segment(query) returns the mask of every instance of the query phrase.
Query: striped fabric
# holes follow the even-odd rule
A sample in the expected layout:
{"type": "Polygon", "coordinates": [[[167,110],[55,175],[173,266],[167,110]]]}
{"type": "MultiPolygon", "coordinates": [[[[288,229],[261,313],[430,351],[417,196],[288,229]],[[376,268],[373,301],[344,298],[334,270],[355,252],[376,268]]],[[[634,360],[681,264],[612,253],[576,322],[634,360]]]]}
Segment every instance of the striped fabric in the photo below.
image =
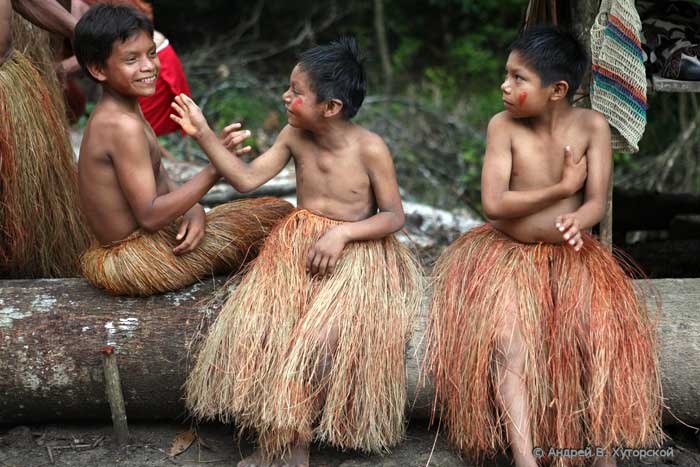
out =
{"type": "Polygon", "coordinates": [[[622,152],[637,152],[639,142],[644,132],[647,119],[646,79],[643,52],[640,40],[641,22],[633,0],[603,0],[597,19],[591,30],[592,73],[591,88],[591,107],[606,116],[612,128],[612,149],[622,152]]]}

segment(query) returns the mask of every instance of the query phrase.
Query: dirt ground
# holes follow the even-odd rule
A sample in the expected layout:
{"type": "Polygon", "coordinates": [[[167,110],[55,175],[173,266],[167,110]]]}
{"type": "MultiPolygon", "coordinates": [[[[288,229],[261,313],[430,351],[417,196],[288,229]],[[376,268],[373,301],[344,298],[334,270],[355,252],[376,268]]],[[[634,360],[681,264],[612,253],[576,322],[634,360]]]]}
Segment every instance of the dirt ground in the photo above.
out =
{"type": "MultiPolygon", "coordinates": [[[[0,428],[0,467],[38,467],[42,466],[87,467],[159,467],[163,466],[204,467],[235,466],[238,460],[252,451],[252,443],[235,440],[232,428],[217,424],[199,426],[199,443],[196,439],[186,451],[175,457],[167,456],[172,444],[180,432],[187,431],[190,427],[174,424],[132,424],[130,428],[131,442],[123,447],[117,447],[111,437],[111,425],[55,425],[8,427],[0,428]]],[[[311,457],[311,467],[389,467],[420,466],[443,467],[474,466],[474,462],[464,462],[448,448],[442,435],[436,438],[434,431],[428,430],[424,423],[419,422],[410,428],[405,441],[386,456],[366,456],[356,452],[342,452],[326,447],[313,446],[311,457]]],[[[700,441],[691,429],[671,428],[668,433],[672,438],[664,445],[673,449],[672,457],[619,460],[618,465],[622,467],[663,466],[700,466],[700,441]]],[[[504,467],[510,465],[506,456],[487,461],[483,465],[504,467]]]]}

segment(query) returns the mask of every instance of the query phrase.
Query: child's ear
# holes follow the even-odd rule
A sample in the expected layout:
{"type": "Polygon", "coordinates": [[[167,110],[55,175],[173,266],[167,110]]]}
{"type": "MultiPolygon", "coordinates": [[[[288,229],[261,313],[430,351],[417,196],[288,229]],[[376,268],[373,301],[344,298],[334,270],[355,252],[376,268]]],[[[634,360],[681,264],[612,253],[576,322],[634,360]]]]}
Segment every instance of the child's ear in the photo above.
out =
{"type": "Polygon", "coordinates": [[[102,65],[94,64],[87,65],[87,69],[91,76],[98,81],[102,82],[106,81],[106,76],[104,73],[104,68],[102,65]]]}
{"type": "Polygon", "coordinates": [[[569,85],[566,81],[562,80],[556,82],[552,85],[553,87],[553,91],[551,97],[552,100],[558,100],[565,99],[569,91],[569,85]]]}
{"type": "Polygon", "coordinates": [[[343,105],[342,101],[338,99],[332,99],[326,102],[326,107],[324,111],[324,117],[328,118],[337,115],[342,111],[343,105]]]}

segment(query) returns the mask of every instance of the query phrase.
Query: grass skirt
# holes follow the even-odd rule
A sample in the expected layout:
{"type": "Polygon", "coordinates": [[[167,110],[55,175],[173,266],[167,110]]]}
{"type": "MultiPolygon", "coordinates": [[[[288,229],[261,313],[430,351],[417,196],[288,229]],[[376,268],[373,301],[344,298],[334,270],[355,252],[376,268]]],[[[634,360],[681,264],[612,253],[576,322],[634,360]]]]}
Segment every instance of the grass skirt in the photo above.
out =
{"type": "Polygon", "coordinates": [[[0,178],[0,277],[15,278],[77,276],[79,255],[89,246],[90,237],[80,211],[75,160],[69,140],[62,98],[57,89],[55,76],[42,76],[37,67],[18,50],[14,50],[11,57],[0,67],[0,178]]]}
{"type": "Polygon", "coordinates": [[[180,289],[206,277],[239,269],[247,259],[252,259],[272,227],[293,209],[292,204],[276,198],[252,198],[217,206],[207,214],[206,231],[204,238],[195,250],[185,255],[175,256],[171,250],[182,241],[175,238],[181,223],[179,219],[156,233],[148,233],[138,230],[125,239],[108,246],[95,245],[81,257],[82,274],[95,286],[115,295],[145,296],[180,289]]]}
{"type": "Polygon", "coordinates": [[[261,447],[269,456],[281,454],[291,442],[309,443],[313,439],[343,448],[381,453],[401,440],[405,429],[404,414],[406,399],[404,354],[422,293],[420,268],[409,251],[392,236],[379,240],[348,243],[345,248],[333,274],[324,278],[310,276],[305,269],[308,252],[323,234],[340,223],[303,210],[297,210],[273,231],[242,281],[225,304],[205,341],[186,384],[186,403],[195,417],[229,421],[234,418],[241,428],[257,430],[261,447]],[[331,328],[337,333],[337,346],[326,367],[325,377],[321,378],[318,370],[328,356],[324,337],[331,328]],[[326,395],[325,405],[319,407],[317,395],[322,392],[326,395]]]}
{"type": "Polygon", "coordinates": [[[503,424],[506,418],[497,401],[498,381],[494,359],[497,328],[504,320],[510,295],[525,348],[525,385],[529,392],[529,407],[533,445],[545,449],[625,446],[638,447],[656,445],[663,437],[660,427],[661,399],[654,321],[650,319],[642,293],[637,297],[633,284],[611,254],[594,238],[586,234],[581,252],[565,245],[518,243],[487,224],[465,234],[448,248],[439,259],[434,272],[434,295],[431,302],[428,335],[427,366],[434,379],[437,403],[451,443],[464,453],[473,457],[492,454],[508,445],[503,424]]]}

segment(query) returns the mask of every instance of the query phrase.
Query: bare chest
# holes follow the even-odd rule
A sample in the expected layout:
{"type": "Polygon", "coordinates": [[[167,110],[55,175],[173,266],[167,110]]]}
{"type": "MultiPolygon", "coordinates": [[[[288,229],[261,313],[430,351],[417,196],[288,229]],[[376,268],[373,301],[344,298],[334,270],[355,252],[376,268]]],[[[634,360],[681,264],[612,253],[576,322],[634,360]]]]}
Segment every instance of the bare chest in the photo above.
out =
{"type": "Polygon", "coordinates": [[[354,154],[350,151],[333,153],[314,149],[308,149],[295,156],[297,172],[304,182],[323,186],[331,190],[353,190],[359,192],[369,189],[369,178],[364,166],[358,154],[354,154]]]}
{"type": "Polygon", "coordinates": [[[529,134],[520,134],[513,138],[511,150],[512,158],[511,175],[510,179],[511,189],[534,189],[549,186],[560,181],[564,167],[565,153],[565,146],[570,146],[577,161],[584,154],[587,148],[586,142],[571,135],[563,135],[558,137],[544,138],[529,134]]]}

